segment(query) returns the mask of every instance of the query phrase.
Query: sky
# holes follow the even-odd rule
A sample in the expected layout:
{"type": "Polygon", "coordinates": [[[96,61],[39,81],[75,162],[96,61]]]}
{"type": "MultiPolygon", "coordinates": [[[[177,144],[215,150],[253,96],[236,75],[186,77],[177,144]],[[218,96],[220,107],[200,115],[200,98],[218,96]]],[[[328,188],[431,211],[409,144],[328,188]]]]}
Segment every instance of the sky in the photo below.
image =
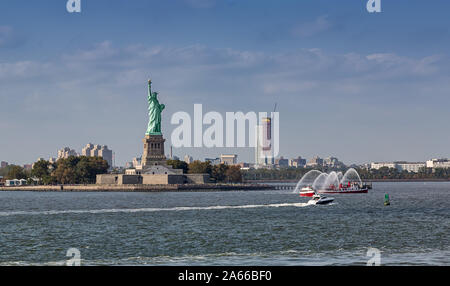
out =
{"type": "MultiPolygon", "coordinates": [[[[122,165],[143,153],[142,141],[147,125],[147,81],[150,77],[161,102],[165,104],[162,126],[168,154],[171,131],[178,126],[169,122],[174,112],[185,111],[192,115],[194,103],[202,103],[204,112],[217,111],[225,116],[225,112],[271,112],[276,102],[280,118],[280,155],[289,158],[300,156],[304,158],[335,156],[346,164],[382,161],[424,161],[431,158],[450,157],[450,22],[450,2],[446,0],[382,0],[382,13],[367,13],[365,0],[266,1],[262,0],[169,0],[165,1],[81,0],[82,13],[67,13],[65,0],[28,1],[20,0],[5,0],[0,2],[0,160],[18,164],[32,163],[39,158],[55,157],[58,149],[68,146],[79,152],[88,143],[106,145],[115,152],[115,165],[122,165]]],[[[230,153],[238,154],[238,161],[254,162],[253,148],[174,148],[173,153],[181,158],[188,153],[198,160],[230,153]]]]}

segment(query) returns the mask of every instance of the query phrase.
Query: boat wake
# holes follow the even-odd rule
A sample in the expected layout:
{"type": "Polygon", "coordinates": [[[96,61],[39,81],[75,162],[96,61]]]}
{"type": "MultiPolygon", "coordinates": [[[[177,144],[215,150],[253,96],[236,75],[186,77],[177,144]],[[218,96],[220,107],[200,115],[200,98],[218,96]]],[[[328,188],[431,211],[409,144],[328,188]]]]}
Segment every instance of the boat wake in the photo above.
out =
{"type": "Polygon", "coordinates": [[[0,212],[0,216],[28,215],[48,215],[71,214],[95,214],[118,213],[126,213],[149,212],[174,211],[210,210],[240,209],[263,208],[276,207],[305,207],[311,204],[305,203],[280,203],[278,204],[272,204],[250,205],[232,205],[216,206],[194,207],[184,207],[162,208],[146,208],[124,209],[108,209],[86,210],[59,210],[37,211],[12,211],[0,212]]]}

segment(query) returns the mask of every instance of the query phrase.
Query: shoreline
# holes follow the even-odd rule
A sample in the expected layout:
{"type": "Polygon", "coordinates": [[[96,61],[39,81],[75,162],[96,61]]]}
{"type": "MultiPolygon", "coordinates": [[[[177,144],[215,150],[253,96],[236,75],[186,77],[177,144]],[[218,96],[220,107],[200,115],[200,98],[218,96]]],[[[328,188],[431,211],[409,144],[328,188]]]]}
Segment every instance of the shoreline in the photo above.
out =
{"type": "Polygon", "coordinates": [[[180,184],[158,185],[98,185],[94,184],[90,185],[69,185],[35,186],[20,186],[6,187],[4,186],[0,187],[0,192],[5,191],[23,191],[46,192],[196,192],[219,191],[260,191],[273,189],[273,186],[262,184],[248,184],[180,184]]]}
{"type": "MultiPolygon", "coordinates": [[[[360,179],[364,182],[450,182],[450,178],[446,179],[369,179],[371,180],[360,179]]],[[[296,183],[300,180],[294,180],[291,179],[287,180],[246,180],[246,182],[251,184],[256,183],[296,183]]]]}

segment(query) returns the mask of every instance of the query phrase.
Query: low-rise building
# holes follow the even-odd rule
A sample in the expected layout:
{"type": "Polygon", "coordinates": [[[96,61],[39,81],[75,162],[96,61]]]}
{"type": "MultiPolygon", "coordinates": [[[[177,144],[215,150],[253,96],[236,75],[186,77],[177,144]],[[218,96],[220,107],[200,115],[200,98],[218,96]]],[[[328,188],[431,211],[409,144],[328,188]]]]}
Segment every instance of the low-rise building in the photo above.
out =
{"type": "Polygon", "coordinates": [[[376,169],[377,170],[384,167],[391,168],[396,168],[396,164],[392,162],[373,162],[370,164],[370,168],[372,169],[376,169]]]}
{"type": "Polygon", "coordinates": [[[220,157],[220,162],[227,165],[233,165],[237,164],[237,155],[235,154],[222,154],[220,157]]]}
{"type": "Polygon", "coordinates": [[[338,160],[338,158],[330,156],[330,157],[325,158],[323,161],[323,166],[328,167],[334,168],[345,167],[345,164],[338,160]]]}
{"type": "Polygon", "coordinates": [[[423,162],[411,162],[400,161],[396,162],[387,162],[375,163],[371,163],[371,169],[375,169],[377,170],[384,167],[396,169],[400,172],[405,171],[417,173],[419,172],[421,168],[425,168],[426,164],[423,162]]]}
{"type": "Polygon", "coordinates": [[[423,162],[396,162],[396,167],[399,172],[405,171],[417,173],[422,169],[426,167],[426,164],[423,162]]]}
{"type": "Polygon", "coordinates": [[[289,162],[289,166],[291,167],[300,168],[304,168],[307,162],[306,159],[301,158],[301,156],[297,157],[299,158],[294,159],[290,159],[289,162]]]}
{"type": "Polygon", "coordinates": [[[190,155],[185,155],[184,157],[184,161],[188,164],[192,163],[193,161],[193,157],[189,156],[190,155]]]}
{"type": "Polygon", "coordinates": [[[217,165],[221,164],[221,159],[219,158],[205,158],[205,162],[210,162],[211,165],[217,165]]]}
{"type": "Polygon", "coordinates": [[[275,160],[275,164],[276,166],[281,168],[288,167],[289,165],[289,160],[283,157],[283,156],[279,156],[281,157],[275,160]]]}
{"type": "Polygon", "coordinates": [[[309,167],[314,167],[323,166],[323,159],[322,159],[318,156],[316,156],[314,157],[307,162],[306,166],[309,167]]]}
{"type": "Polygon", "coordinates": [[[27,185],[27,180],[23,179],[14,179],[10,180],[6,180],[5,185],[6,186],[18,186],[27,185]]]}
{"type": "Polygon", "coordinates": [[[135,169],[136,168],[141,166],[142,158],[143,157],[134,157],[132,160],[132,165],[135,169]]]}
{"type": "Polygon", "coordinates": [[[433,159],[426,161],[426,167],[429,168],[434,168],[432,169],[441,168],[450,168],[450,160],[448,159],[433,159]]]}

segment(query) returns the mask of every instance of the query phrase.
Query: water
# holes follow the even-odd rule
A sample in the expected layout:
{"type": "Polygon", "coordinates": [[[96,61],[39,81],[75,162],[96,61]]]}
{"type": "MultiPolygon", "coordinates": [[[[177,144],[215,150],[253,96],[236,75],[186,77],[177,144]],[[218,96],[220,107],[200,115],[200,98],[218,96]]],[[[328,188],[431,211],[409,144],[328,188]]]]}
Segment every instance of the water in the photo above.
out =
{"type": "Polygon", "coordinates": [[[102,193],[0,192],[0,265],[64,265],[66,261],[66,251],[73,246],[81,251],[81,265],[365,265],[368,259],[366,255],[369,247],[378,248],[381,252],[381,265],[450,265],[449,231],[450,227],[450,183],[446,182],[430,183],[374,183],[374,189],[367,194],[336,194],[334,204],[322,206],[306,205],[308,198],[302,198],[290,191],[145,193],[102,193]],[[391,206],[383,206],[385,192],[390,194],[391,206]]]}

